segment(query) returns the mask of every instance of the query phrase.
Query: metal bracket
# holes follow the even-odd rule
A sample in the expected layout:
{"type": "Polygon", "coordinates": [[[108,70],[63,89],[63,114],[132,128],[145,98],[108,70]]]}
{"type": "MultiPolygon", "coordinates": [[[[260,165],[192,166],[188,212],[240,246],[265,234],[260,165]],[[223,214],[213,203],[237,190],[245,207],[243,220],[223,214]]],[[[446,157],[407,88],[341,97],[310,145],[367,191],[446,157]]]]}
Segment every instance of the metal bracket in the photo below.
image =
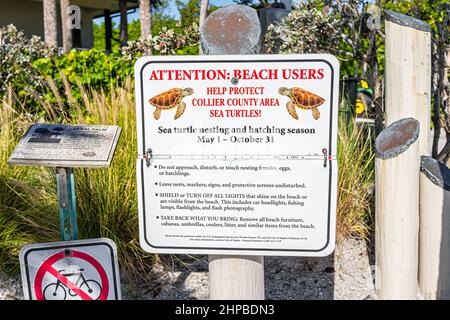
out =
{"type": "Polygon", "coordinates": [[[323,165],[326,169],[327,165],[328,155],[328,152],[326,148],[324,148],[323,147],[322,152],[324,156],[324,165],[323,165]]]}
{"type": "Polygon", "coordinates": [[[76,240],[78,237],[76,204],[73,169],[71,168],[63,168],[57,167],[56,172],[57,188],[59,204],[60,222],[60,229],[61,239],[65,241],[72,240],[76,240]]]}
{"type": "Polygon", "coordinates": [[[149,167],[150,167],[151,163],[151,159],[153,159],[153,155],[152,150],[151,148],[148,148],[144,157],[146,161],[146,166],[149,167]]]}

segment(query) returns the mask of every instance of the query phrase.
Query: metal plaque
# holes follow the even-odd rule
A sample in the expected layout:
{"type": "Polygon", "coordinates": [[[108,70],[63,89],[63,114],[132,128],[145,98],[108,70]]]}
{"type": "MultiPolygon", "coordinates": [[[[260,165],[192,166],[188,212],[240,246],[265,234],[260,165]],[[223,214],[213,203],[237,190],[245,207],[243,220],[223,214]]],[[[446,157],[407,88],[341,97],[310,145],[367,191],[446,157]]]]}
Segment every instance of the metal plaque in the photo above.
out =
{"type": "Polygon", "coordinates": [[[52,124],[36,123],[29,128],[16,147],[7,164],[14,165],[28,165],[54,167],[108,167],[111,163],[121,130],[119,126],[95,125],[72,125],[52,124]]]}

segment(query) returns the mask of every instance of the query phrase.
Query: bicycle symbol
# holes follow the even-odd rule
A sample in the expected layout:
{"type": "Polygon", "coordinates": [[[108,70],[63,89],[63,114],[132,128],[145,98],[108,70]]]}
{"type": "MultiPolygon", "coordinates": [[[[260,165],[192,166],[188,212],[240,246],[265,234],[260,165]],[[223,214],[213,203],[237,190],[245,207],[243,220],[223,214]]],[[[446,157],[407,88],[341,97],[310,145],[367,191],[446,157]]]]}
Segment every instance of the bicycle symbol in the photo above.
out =
{"type": "MultiPolygon", "coordinates": [[[[70,277],[76,277],[75,286],[91,296],[93,300],[98,300],[100,296],[102,291],[102,287],[97,281],[90,279],[86,280],[83,274],[84,269],[80,269],[72,272],[64,273],[67,270],[63,269],[58,271],[61,275],[67,278],[70,277]]],[[[52,300],[56,299],[61,300],[66,300],[67,293],[73,297],[77,295],[77,293],[68,287],[58,279],[55,283],[51,283],[44,288],[43,295],[45,300],[52,300]]]]}

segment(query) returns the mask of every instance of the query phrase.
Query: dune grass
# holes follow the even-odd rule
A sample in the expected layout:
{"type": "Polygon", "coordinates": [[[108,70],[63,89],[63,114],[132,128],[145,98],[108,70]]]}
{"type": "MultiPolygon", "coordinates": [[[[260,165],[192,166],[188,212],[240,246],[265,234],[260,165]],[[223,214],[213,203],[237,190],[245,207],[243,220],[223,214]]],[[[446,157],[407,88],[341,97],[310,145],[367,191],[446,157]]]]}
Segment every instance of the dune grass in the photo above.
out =
{"type": "Polygon", "coordinates": [[[346,125],[344,121],[340,121],[338,133],[338,193],[337,216],[337,239],[339,241],[352,236],[368,239],[372,225],[372,214],[374,207],[374,177],[375,179],[374,164],[373,137],[367,127],[359,127],[352,124],[346,125]]]}

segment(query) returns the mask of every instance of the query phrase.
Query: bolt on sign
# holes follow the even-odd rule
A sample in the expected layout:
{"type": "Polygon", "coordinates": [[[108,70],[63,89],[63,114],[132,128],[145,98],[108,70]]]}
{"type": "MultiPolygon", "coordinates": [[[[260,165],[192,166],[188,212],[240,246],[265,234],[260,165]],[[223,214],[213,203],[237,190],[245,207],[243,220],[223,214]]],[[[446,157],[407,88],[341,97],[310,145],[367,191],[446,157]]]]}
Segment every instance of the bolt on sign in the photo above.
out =
{"type": "Polygon", "coordinates": [[[326,256],[334,250],[337,183],[337,163],[336,159],[339,65],[334,55],[308,55],[207,56],[187,57],[143,57],[135,65],[138,144],[137,176],[138,182],[140,241],[145,251],[157,253],[173,253],[255,255],[326,256]]]}
{"type": "Polygon", "coordinates": [[[110,239],[96,239],[43,243],[24,246],[20,252],[20,260],[22,280],[25,299],[30,300],[120,300],[121,296],[116,244],[110,239]]]}

